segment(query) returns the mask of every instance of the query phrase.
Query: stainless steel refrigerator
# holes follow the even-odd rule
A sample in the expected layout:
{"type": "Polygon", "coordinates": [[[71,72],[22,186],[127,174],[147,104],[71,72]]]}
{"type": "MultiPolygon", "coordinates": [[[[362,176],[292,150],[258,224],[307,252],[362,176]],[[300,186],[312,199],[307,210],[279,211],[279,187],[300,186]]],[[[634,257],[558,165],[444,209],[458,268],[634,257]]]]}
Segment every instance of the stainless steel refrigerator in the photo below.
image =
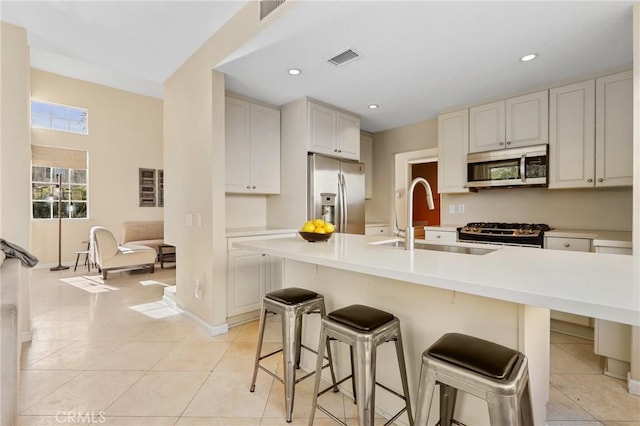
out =
{"type": "Polygon", "coordinates": [[[333,158],[317,154],[308,154],[308,219],[322,218],[336,225],[336,232],[358,234],[365,234],[365,197],[364,164],[358,162],[333,158]]]}

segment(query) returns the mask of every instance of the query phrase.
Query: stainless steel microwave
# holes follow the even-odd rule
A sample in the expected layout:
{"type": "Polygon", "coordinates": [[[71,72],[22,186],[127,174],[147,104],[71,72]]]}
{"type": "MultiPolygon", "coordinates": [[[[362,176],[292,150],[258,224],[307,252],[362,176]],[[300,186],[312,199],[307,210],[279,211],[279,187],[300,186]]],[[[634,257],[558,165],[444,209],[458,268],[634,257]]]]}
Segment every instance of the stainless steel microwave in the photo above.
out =
{"type": "Polygon", "coordinates": [[[526,147],[468,154],[467,159],[467,187],[474,188],[508,187],[515,186],[548,186],[548,149],[546,144],[526,147]]]}

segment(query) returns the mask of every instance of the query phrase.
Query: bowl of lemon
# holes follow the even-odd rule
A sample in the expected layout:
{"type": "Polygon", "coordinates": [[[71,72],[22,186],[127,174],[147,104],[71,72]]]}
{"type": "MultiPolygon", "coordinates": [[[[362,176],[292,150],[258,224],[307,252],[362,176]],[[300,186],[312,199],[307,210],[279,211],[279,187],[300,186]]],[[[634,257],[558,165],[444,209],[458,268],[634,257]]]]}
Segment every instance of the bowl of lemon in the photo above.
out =
{"type": "Polygon", "coordinates": [[[334,225],[321,219],[314,219],[306,222],[302,227],[299,233],[303,239],[307,241],[312,242],[328,241],[331,237],[335,229],[334,225]]]}

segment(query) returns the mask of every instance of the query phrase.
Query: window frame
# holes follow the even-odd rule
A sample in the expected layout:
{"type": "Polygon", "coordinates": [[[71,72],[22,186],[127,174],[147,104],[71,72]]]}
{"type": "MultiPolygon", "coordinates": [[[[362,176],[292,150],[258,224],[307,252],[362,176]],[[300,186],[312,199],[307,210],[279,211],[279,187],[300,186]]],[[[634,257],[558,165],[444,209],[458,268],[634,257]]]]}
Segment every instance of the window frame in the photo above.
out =
{"type": "Polygon", "coordinates": [[[55,191],[57,186],[57,175],[60,174],[63,176],[61,184],[61,193],[63,196],[62,202],[63,220],[89,220],[89,180],[88,169],[79,169],[31,164],[31,219],[37,221],[58,220],[58,201],[55,195],[55,191]],[[48,217],[35,217],[36,206],[39,206],[40,212],[43,205],[47,206],[49,213],[48,217]],[[77,172],[84,172],[84,183],[73,182],[72,176],[77,172]],[[35,180],[36,168],[45,169],[44,176],[49,179],[35,180]],[[78,198],[73,198],[74,188],[77,192],[78,187],[84,187],[84,199],[78,198]],[[37,190],[42,190],[46,196],[35,198],[34,196],[37,190]],[[79,212],[84,212],[84,216],[74,216],[79,212]],[[79,209],[80,204],[84,206],[84,209],[79,209]]]}
{"type": "Polygon", "coordinates": [[[34,98],[30,98],[30,124],[31,128],[42,129],[81,135],[89,135],[89,116],[88,109],[80,107],[51,102],[34,98]],[[48,106],[48,112],[40,112],[38,108],[34,108],[34,103],[40,104],[48,106]],[[80,113],[81,117],[84,113],[84,118],[73,120],[71,115],[80,113]],[[72,128],[73,123],[80,123],[81,130],[79,131],[72,128]],[[61,126],[54,126],[54,123],[66,123],[66,128],[61,128],[61,126]],[[61,115],[65,108],[67,111],[66,118],[61,115]],[[37,117],[40,119],[33,119],[37,117]]]}

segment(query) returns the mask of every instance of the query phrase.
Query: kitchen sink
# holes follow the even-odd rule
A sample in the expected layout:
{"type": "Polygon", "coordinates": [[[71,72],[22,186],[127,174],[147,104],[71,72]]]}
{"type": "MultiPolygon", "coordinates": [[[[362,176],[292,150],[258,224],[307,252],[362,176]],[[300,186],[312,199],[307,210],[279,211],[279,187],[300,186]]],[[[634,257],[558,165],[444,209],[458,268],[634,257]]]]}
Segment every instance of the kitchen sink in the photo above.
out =
{"type": "MultiPolygon", "coordinates": [[[[482,255],[490,253],[498,249],[496,248],[474,247],[467,244],[466,245],[448,244],[424,242],[416,241],[414,246],[416,250],[426,250],[457,253],[476,255],[482,255]]],[[[369,243],[375,245],[403,248],[405,245],[403,240],[396,240],[394,241],[390,241],[378,243],[369,243]]]]}

